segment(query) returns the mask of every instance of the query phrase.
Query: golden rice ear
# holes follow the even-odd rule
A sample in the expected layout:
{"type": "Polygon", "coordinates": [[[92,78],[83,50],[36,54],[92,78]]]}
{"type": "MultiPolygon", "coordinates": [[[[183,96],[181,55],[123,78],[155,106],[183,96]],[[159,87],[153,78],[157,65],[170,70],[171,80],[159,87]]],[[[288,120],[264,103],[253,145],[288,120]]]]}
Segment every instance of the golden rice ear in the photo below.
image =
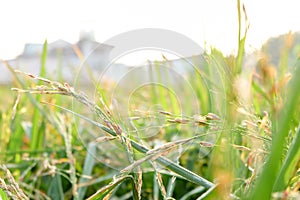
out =
{"type": "Polygon", "coordinates": [[[158,112],[161,114],[169,116],[172,116],[172,112],[171,114],[170,112],[161,110],[161,111],[158,112]]]}
{"type": "Polygon", "coordinates": [[[220,120],[220,117],[217,115],[213,113],[209,113],[206,115],[206,119],[209,120],[220,120]]]}
{"type": "Polygon", "coordinates": [[[205,126],[209,125],[207,121],[207,118],[204,116],[199,115],[195,115],[193,116],[195,125],[201,126],[205,126]]]}
{"type": "Polygon", "coordinates": [[[290,30],[289,33],[286,35],[285,40],[285,44],[286,48],[291,49],[294,42],[294,36],[292,32],[290,30]]]}
{"type": "Polygon", "coordinates": [[[257,68],[259,69],[261,77],[263,84],[270,83],[268,82],[274,83],[275,80],[277,75],[277,71],[276,67],[271,64],[270,65],[269,58],[265,55],[264,54],[260,60],[259,60],[257,64],[257,68]]]}

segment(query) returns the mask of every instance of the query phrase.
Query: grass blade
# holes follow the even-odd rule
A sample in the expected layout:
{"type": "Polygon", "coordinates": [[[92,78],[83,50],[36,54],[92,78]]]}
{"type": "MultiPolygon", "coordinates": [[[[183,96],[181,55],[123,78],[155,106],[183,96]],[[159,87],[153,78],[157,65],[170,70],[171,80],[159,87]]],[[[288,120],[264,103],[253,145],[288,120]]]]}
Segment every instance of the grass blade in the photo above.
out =
{"type": "Polygon", "coordinates": [[[235,70],[235,75],[240,74],[242,70],[243,59],[245,50],[245,45],[247,33],[248,27],[249,26],[247,23],[247,16],[246,11],[244,5],[243,6],[243,10],[241,8],[241,4],[240,0],[237,0],[238,19],[238,52],[236,57],[235,70]],[[244,31],[245,31],[243,37],[242,34],[242,24],[241,26],[242,19],[241,12],[243,11],[245,21],[246,21],[246,26],[247,26],[244,31]]]}
{"type": "Polygon", "coordinates": [[[190,198],[192,196],[196,194],[201,193],[205,190],[205,188],[201,186],[197,187],[194,189],[190,191],[180,198],[180,200],[186,200],[190,198]]]}
{"type": "Polygon", "coordinates": [[[277,177],[273,191],[276,192],[282,191],[287,187],[291,177],[292,177],[297,170],[297,165],[299,161],[300,155],[300,150],[299,146],[300,142],[300,126],[299,126],[292,142],[288,151],[287,156],[280,171],[278,176],[277,177]]]}
{"type": "MultiPolygon", "coordinates": [[[[41,115],[38,108],[35,108],[34,111],[32,121],[31,138],[30,149],[32,150],[37,149],[41,149],[43,145],[45,134],[43,131],[40,131],[40,127],[41,115]]],[[[43,77],[45,77],[46,73],[46,67],[47,49],[47,39],[44,44],[43,49],[41,60],[40,76],[43,77]]],[[[41,101],[41,94],[38,94],[36,97],[36,101],[39,102],[41,101]]],[[[39,84],[41,83],[40,81],[39,84]]]]}
{"type": "Polygon", "coordinates": [[[278,121],[278,127],[275,131],[274,137],[272,143],[271,152],[267,161],[261,173],[257,183],[252,190],[248,198],[251,199],[270,199],[275,182],[281,166],[281,158],[285,146],[285,142],[291,127],[291,119],[297,109],[299,97],[300,93],[298,92],[298,88],[300,84],[300,62],[298,59],[296,70],[292,79],[290,83],[290,89],[285,103],[278,118],[272,121],[278,121]]]}
{"type": "MultiPolygon", "coordinates": [[[[85,158],[83,171],[82,174],[83,176],[80,178],[79,183],[80,185],[88,180],[85,176],[91,176],[93,167],[94,167],[95,162],[94,157],[96,153],[96,147],[97,147],[96,143],[89,143],[87,150],[87,154],[85,158]]],[[[86,187],[80,187],[78,190],[78,198],[79,200],[84,199],[85,194],[87,189],[87,185],[86,187]]]]}
{"type": "Polygon", "coordinates": [[[53,178],[51,182],[48,190],[47,193],[48,196],[52,198],[50,199],[55,199],[59,200],[60,199],[64,199],[64,195],[62,183],[61,178],[62,177],[58,174],[56,174],[53,178]]]}
{"type": "Polygon", "coordinates": [[[0,199],[3,200],[8,200],[8,198],[5,192],[0,188],[0,199]]]}
{"type": "Polygon", "coordinates": [[[113,189],[116,188],[116,187],[127,179],[132,179],[134,178],[130,175],[125,175],[127,176],[124,176],[117,178],[111,182],[111,183],[97,191],[97,192],[88,198],[87,200],[94,200],[103,199],[108,196],[113,189]]]}

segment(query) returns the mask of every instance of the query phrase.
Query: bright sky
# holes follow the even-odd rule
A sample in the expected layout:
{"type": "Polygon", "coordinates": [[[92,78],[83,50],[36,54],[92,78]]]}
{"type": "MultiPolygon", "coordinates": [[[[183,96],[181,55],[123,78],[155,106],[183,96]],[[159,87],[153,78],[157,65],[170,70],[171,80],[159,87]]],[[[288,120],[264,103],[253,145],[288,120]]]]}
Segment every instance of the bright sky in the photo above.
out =
{"type": "MultiPolygon", "coordinates": [[[[80,30],[94,30],[97,41],[102,42],[116,35],[126,31],[141,28],[163,28],[178,32],[188,37],[203,46],[206,42],[208,46],[212,45],[227,53],[233,52],[237,45],[237,17],[236,0],[188,0],[184,1],[168,0],[154,0],[150,1],[132,0],[111,0],[107,1],[87,0],[83,1],[71,0],[49,0],[45,1],[37,0],[4,0],[0,2],[1,7],[0,16],[0,58],[5,59],[9,59],[13,58],[22,52],[25,43],[42,43],[47,38],[49,43],[59,39],[63,39],[74,44],[78,39],[80,30]]],[[[250,29],[248,35],[247,49],[253,49],[253,47],[258,47],[267,39],[271,36],[275,36],[290,31],[300,31],[300,23],[299,0],[244,0],[250,24],[250,29]]]]}

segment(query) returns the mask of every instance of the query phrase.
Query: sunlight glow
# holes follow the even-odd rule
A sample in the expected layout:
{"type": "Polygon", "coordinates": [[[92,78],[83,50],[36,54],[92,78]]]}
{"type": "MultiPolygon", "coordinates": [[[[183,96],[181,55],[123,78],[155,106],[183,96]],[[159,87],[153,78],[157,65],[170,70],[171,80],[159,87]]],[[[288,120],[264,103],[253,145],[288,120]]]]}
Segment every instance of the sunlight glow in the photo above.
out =
{"type": "MultiPolygon", "coordinates": [[[[212,46],[217,48],[228,54],[235,51],[237,44],[237,16],[236,1],[232,0],[217,0],[207,1],[201,0],[185,1],[160,1],[156,0],[147,2],[135,0],[125,1],[119,0],[105,1],[98,1],[90,0],[82,2],[78,1],[61,1],[57,0],[47,1],[30,0],[26,1],[11,0],[2,2],[0,17],[1,30],[0,37],[0,58],[5,59],[11,59],[22,52],[25,43],[42,43],[46,38],[50,43],[61,38],[71,43],[75,43],[78,39],[80,30],[93,30],[98,41],[102,42],[120,33],[131,30],[141,28],[162,28],[172,30],[183,34],[195,41],[204,47],[209,48],[212,46]]],[[[262,1],[244,0],[250,24],[250,28],[248,34],[246,48],[250,50],[257,48],[270,37],[286,33],[289,31],[296,31],[300,30],[300,12],[298,12],[298,4],[297,0],[277,1],[268,0],[262,1]]]]}

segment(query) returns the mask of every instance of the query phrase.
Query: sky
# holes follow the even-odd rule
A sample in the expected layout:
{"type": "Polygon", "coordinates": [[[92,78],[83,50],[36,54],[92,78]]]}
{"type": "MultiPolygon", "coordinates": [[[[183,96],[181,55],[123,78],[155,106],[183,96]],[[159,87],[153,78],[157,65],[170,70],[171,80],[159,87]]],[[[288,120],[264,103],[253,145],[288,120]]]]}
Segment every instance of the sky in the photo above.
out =
{"type": "MultiPolygon", "coordinates": [[[[74,0],[3,0],[0,4],[0,59],[11,59],[20,54],[23,50],[25,43],[43,43],[46,38],[49,43],[59,39],[63,39],[71,43],[75,43],[78,39],[80,30],[90,31],[94,31],[95,35],[97,41],[101,42],[105,41],[118,34],[140,28],[161,28],[175,31],[182,34],[196,42],[201,46],[211,47],[212,46],[221,50],[226,54],[235,52],[237,45],[237,4],[236,0],[187,0],[183,1],[173,0],[153,0],[149,1],[135,0],[111,0],[107,1],[93,0],[78,1],[74,0]]],[[[246,49],[250,51],[260,47],[269,37],[286,33],[289,31],[300,31],[300,14],[297,0],[244,0],[250,26],[247,38],[246,49]]]]}

